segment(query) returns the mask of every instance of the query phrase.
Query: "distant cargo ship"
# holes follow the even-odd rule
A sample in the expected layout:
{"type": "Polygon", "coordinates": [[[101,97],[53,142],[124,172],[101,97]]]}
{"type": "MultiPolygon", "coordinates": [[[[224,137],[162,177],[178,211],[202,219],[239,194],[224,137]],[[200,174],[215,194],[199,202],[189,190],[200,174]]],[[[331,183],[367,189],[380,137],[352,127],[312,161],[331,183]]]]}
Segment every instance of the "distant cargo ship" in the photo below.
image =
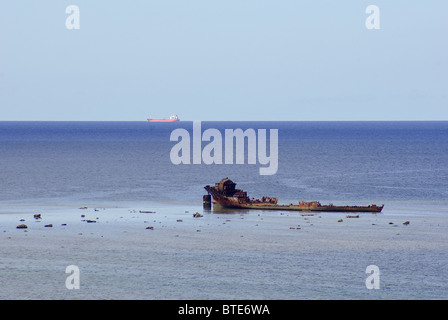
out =
{"type": "Polygon", "coordinates": [[[208,185],[204,187],[213,198],[213,202],[217,203],[228,208],[268,210],[282,210],[305,211],[338,212],[381,212],[384,206],[371,205],[367,206],[336,206],[332,204],[326,205],[322,205],[317,201],[313,201],[309,202],[301,201],[297,204],[281,205],[277,204],[277,198],[269,197],[262,197],[262,199],[250,199],[245,191],[235,188],[236,183],[227,178],[226,178],[212,186],[208,185]]]}
{"type": "Polygon", "coordinates": [[[173,115],[168,119],[154,119],[148,118],[147,120],[150,122],[176,122],[180,121],[180,120],[177,115],[173,115]]]}

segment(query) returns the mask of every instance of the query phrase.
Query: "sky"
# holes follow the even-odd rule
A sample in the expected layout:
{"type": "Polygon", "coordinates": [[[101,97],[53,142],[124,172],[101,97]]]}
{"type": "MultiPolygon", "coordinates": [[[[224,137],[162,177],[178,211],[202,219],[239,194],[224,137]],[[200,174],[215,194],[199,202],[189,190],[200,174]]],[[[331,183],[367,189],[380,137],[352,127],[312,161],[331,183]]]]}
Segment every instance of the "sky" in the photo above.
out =
{"type": "Polygon", "coordinates": [[[15,0],[0,2],[0,121],[145,121],[147,117],[166,118],[175,113],[183,120],[230,121],[382,121],[448,120],[448,0],[343,0],[339,1],[327,0],[134,0],[130,1],[76,0],[15,0]],[[373,12],[365,13],[368,5],[376,5],[379,10],[379,29],[368,29],[365,24],[373,12]],[[79,29],[67,29],[66,20],[73,22],[66,8],[71,5],[79,7],[79,29]]]}

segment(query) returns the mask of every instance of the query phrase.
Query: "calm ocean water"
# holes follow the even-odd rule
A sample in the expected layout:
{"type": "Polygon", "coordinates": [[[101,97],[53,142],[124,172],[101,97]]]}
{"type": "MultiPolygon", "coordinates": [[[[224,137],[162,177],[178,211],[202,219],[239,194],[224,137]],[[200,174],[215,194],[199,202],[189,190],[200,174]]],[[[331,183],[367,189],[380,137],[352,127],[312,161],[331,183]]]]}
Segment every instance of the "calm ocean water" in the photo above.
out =
{"type": "Polygon", "coordinates": [[[202,122],[202,129],[216,128],[224,135],[224,129],[278,129],[278,173],[262,177],[259,173],[260,164],[226,165],[173,165],[170,159],[170,150],[177,143],[169,141],[172,130],[180,127],[192,131],[192,121],[168,124],[141,122],[0,122],[0,228],[0,299],[87,299],[438,299],[448,299],[447,263],[448,147],[448,122],[202,122]],[[280,203],[315,200],[337,204],[386,204],[383,213],[378,215],[367,214],[358,219],[345,219],[345,215],[327,214],[311,217],[275,212],[226,214],[206,214],[198,220],[190,217],[193,210],[201,210],[205,185],[217,182],[227,176],[252,197],[277,196],[280,203]],[[81,290],[74,291],[65,289],[65,266],[77,264],[82,270],[81,290]],[[365,269],[371,263],[381,268],[381,290],[368,290],[364,284],[366,276],[365,269]],[[43,206],[43,217],[55,225],[51,230],[34,221],[32,213],[43,206]],[[157,214],[143,216],[132,212],[129,207],[157,208],[157,214]],[[87,224],[79,221],[80,212],[99,217],[99,223],[87,224]],[[77,209],[81,205],[106,206],[107,210],[95,212],[77,209]],[[31,227],[25,232],[15,228],[20,217],[31,227]],[[155,225],[155,231],[144,230],[147,223],[155,225]],[[290,230],[290,224],[301,225],[301,230],[290,230]],[[409,226],[402,226],[403,220],[412,220],[409,226]],[[14,215],[15,208],[27,208],[14,215]]]}
{"type": "Polygon", "coordinates": [[[255,197],[266,195],[276,196],[285,201],[309,200],[350,201],[387,202],[393,200],[431,201],[446,200],[448,195],[448,122],[202,122],[202,129],[215,128],[220,130],[224,137],[224,129],[274,128],[279,130],[278,173],[267,177],[259,175],[259,164],[229,165],[173,165],[170,160],[170,151],[176,142],[170,142],[170,133],[174,128],[183,127],[191,132],[192,122],[169,124],[138,122],[0,122],[0,177],[1,185],[0,202],[50,202],[60,203],[76,201],[104,201],[198,202],[202,199],[204,185],[214,183],[225,177],[229,177],[255,197]]]}

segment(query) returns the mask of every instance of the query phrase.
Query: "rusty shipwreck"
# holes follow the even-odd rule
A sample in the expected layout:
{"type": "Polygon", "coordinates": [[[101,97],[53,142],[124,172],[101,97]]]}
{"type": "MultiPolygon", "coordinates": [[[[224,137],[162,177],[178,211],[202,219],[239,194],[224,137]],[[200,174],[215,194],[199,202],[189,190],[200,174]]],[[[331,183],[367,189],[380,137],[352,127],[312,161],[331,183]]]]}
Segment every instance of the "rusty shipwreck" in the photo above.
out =
{"type": "Polygon", "coordinates": [[[303,211],[337,212],[381,212],[385,204],[378,206],[374,204],[366,206],[339,206],[331,204],[326,205],[322,205],[317,201],[305,202],[307,201],[301,201],[297,204],[282,205],[277,203],[278,199],[274,197],[263,197],[260,199],[252,199],[247,196],[247,192],[240,189],[236,189],[236,183],[226,177],[214,186],[207,185],[203,188],[213,197],[213,202],[227,208],[255,209],[262,210],[280,210],[303,211]]]}

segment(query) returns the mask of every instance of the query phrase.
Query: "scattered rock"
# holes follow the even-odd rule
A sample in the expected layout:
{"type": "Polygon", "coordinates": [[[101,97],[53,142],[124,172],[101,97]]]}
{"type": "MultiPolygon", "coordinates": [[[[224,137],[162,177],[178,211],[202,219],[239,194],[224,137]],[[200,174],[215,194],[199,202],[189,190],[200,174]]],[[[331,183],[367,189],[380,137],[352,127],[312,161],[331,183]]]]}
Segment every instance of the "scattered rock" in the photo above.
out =
{"type": "Polygon", "coordinates": [[[193,214],[193,217],[198,218],[199,217],[203,217],[203,215],[198,212],[197,212],[193,214]]]}
{"type": "Polygon", "coordinates": [[[140,210],[139,213],[157,213],[153,211],[148,211],[140,210]]]}
{"type": "Polygon", "coordinates": [[[177,219],[177,222],[183,222],[183,220],[181,219],[177,219]]]}
{"type": "Polygon", "coordinates": [[[89,208],[86,206],[82,206],[84,207],[80,207],[79,209],[83,209],[84,210],[89,208]]]}
{"type": "Polygon", "coordinates": [[[343,222],[343,219],[340,219],[336,222],[343,222]]]}
{"type": "Polygon", "coordinates": [[[24,219],[20,219],[21,220],[18,220],[22,222],[26,220],[24,219]]]}
{"type": "Polygon", "coordinates": [[[80,216],[83,218],[86,216],[83,214],[80,216]]]}
{"type": "Polygon", "coordinates": [[[53,225],[52,224],[48,224],[43,227],[53,227],[53,225]]]}
{"type": "Polygon", "coordinates": [[[145,228],[149,230],[154,230],[154,227],[153,226],[149,226],[145,228]]]}
{"type": "Polygon", "coordinates": [[[37,220],[38,219],[42,219],[41,214],[34,214],[34,218],[37,220]]]}
{"type": "Polygon", "coordinates": [[[359,218],[359,214],[357,215],[346,215],[346,218],[359,218]]]}
{"type": "Polygon", "coordinates": [[[403,222],[403,225],[409,225],[410,223],[410,221],[407,221],[403,222]]]}
{"type": "Polygon", "coordinates": [[[96,223],[96,220],[86,220],[87,223],[96,223]]]}
{"type": "Polygon", "coordinates": [[[19,229],[27,229],[28,228],[26,224],[19,224],[19,226],[18,224],[16,228],[19,229]]]}

